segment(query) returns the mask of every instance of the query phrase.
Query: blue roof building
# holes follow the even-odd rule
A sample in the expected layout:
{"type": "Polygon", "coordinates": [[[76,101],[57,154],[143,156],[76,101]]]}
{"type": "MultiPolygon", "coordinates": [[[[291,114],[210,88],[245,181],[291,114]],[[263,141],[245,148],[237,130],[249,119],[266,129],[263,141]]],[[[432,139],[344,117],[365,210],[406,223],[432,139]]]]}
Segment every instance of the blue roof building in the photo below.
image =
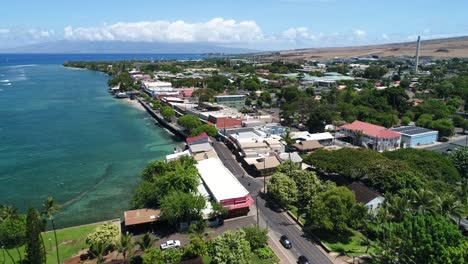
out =
{"type": "Polygon", "coordinates": [[[438,137],[438,131],[436,131],[425,128],[414,126],[401,126],[403,127],[391,128],[391,130],[397,132],[401,134],[401,141],[402,147],[415,147],[415,146],[431,144],[436,142],[438,137]]]}

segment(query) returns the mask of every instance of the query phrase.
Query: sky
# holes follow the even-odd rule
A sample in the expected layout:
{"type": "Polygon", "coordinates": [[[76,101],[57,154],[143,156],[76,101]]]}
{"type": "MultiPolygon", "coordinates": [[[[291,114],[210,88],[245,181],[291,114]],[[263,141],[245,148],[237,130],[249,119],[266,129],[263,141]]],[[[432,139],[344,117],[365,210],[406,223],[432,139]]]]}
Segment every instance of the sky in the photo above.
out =
{"type": "Polygon", "coordinates": [[[461,36],[468,35],[468,20],[465,15],[468,10],[468,1],[464,0],[316,0],[198,0],[194,1],[168,0],[141,0],[135,1],[105,0],[15,0],[1,2],[0,29],[0,49],[59,40],[83,40],[102,41],[106,40],[191,43],[209,43],[225,46],[249,48],[259,50],[270,50],[361,45],[413,41],[419,34],[425,39],[461,36]]]}

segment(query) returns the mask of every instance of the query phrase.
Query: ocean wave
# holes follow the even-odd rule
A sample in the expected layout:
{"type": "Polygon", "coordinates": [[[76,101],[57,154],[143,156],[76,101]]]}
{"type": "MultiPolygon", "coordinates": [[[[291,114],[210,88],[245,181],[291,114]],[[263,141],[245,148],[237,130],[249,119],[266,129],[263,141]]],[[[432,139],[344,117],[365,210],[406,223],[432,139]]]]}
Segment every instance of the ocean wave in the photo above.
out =
{"type": "Polygon", "coordinates": [[[7,79],[3,80],[0,80],[1,83],[7,83],[11,82],[7,79]]]}
{"type": "Polygon", "coordinates": [[[21,65],[7,66],[10,68],[14,68],[29,67],[34,67],[39,65],[35,64],[24,64],[26,65],[21,65]]]}
{"type": "Polygon", "coordinates": [[[5,83],[1,85],[5,86],[10,86],[12,84],[10,83],[5,83]]]}

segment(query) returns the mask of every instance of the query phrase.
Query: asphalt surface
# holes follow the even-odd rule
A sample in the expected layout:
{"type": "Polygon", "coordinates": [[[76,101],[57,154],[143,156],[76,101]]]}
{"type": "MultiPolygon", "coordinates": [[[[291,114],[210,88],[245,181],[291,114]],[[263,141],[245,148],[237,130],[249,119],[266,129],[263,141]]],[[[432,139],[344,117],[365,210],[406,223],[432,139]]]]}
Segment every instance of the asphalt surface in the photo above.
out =
{"type": "Polygon", "coordinates": [[[333,263],[319,247],[318,245],[304,237],[303,231],[298,228],[297,224],[293,222],[285,215],[281,209],[278,209],[271,206],[267,207],[267,202],[258,195],[264,185],[263,178],[254,178],[246,174],[242,167],[238,163],[233,156],[230,150],[222,143],[218,142],[214,142],[213,145],[216,152],[223,163],[238,179],[249,192],[256,201],[256,205],[258,209],[260,220],[260,225],[267,226],[276,236],[277,241],[281,235],[286,235],[290,240],[293,246],[290,251],[294,256],[296,260],[299,256],[303,255],[307,257],[311,263],[333,263]]]}
{"type": "Polygon", "coordinates": [[[468,135],[464,135],[466,136],[459,136],[447,142],[439,144],[432,145],[421,147],[421,148],[441,153],[446,153],[447,150],[452,150],[458,147],[463,146],[468,146],[468,138],[467,140],[468,135]]]}

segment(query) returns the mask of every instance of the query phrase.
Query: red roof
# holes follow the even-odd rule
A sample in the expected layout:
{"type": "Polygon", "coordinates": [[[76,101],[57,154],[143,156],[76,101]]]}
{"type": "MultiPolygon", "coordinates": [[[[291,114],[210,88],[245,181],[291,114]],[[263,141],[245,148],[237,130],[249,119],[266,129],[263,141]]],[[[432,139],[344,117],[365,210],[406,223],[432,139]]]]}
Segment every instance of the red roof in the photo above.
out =
{"type": "Polygon", "coordinates": [[[395,132],[387,129],[384,127],[356,120],[353,123],[341,126],[340,128],[349,129],[347,130],[361,131],[364,133],[363,134],[378,138],[392,138],[401,137],[400,133],[395,132]]]}
{"type": "Polygon", "coordinates": [[[186,142],[189,144],[193,143],[192,142],[207,138],[208,138],[208,134],[207,136],[206,132],[202,132],[201,134],[197,136],[191,137],[186,138],[186,142]]]}
{"type": "Polygon", "coordinates": [[[219,117],[221,118],[216,118],[216,127],[220,129],[224,128],[228,128],[239,127],[242,125],[242,121],[241,119],[237,119],[225,117],[219,117]]]}

